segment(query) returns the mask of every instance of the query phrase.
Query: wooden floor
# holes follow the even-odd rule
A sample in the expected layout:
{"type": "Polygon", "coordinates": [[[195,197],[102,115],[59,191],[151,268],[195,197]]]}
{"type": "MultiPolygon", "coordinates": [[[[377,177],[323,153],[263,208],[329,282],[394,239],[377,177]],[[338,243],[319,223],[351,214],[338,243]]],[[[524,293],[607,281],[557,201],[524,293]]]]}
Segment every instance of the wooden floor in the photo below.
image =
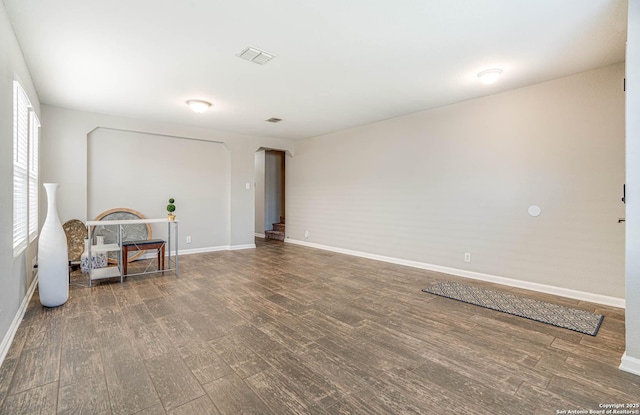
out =
{"type": "Polygon", "coordinates": [[[124,283],[104,283],[91,288],[72,286],[70,300],[63,306],[49,310],[41,306],[36,292],[0,371],[0,414],[8,414],[278,414],[556,414],[572,410],[598,410],[600,404],[640,402],[640,377],[617,370],[624,347],[624,310],[502,287],[498,288],[543,300],[604,313],[605,319],[598,335],[593,337],[424,293],[421,289],[437,281],[462,278],[271,241],[258,240],[258,249],[181,256],[180,275],[132,277],[124,283]]]}

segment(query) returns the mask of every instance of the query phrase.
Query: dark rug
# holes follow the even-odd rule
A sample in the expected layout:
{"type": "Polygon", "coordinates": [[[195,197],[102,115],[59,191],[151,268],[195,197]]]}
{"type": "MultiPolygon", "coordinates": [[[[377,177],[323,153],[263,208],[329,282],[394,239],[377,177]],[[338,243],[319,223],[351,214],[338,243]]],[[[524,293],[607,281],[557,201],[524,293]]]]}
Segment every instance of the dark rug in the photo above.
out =
{"type": "Polygon", "coordinates": [[[605,316],[586,311],[544,302],[502,292],[490,290],[461,283],[448,281],[435,284],[421,291],[448,298],[518,316],[595,336],[605,316]]]}

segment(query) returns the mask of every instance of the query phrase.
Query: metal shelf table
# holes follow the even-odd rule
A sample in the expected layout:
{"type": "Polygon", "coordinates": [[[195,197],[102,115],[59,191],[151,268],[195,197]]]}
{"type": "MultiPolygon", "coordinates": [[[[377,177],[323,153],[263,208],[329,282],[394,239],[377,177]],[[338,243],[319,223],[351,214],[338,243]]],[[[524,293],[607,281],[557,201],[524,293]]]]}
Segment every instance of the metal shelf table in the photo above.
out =
{"type": "Polygon", "coordinates": [[[179,221],[175,220],[171,221],[166,218],[161,219],[144,219],[122,220],[87,221],[87,234],[90,241],[92,241],[93,233],[93,229],[97,226],[117,226],[117,235],[115,243],[103,245],[95,245],[89,244],[88,256],[91,258],[91,252],[118,252],[117,267],[98,268],[93,269],[91,260],[89,263],[89,279],[88,284],[90,288],[93,281],[106,278],[120,277],[121,284],[124,278],[123,269],[123,262],[129,259],[123,257],[123,251],[122,247],[123,237],[123,226],[127,225],[167,223],[168,268],[154,271],[146,271],[134,274],[128,274],[128,276],[159,272],[174,271],[177,277],[179,272],[178,263],[178,229],[179,221]],[[173,262],[174,268],[171,268],[172,264],[172,238],[174,247],[174,255],[173,262]],[[173,226],[173,239],[172,236],[172,224],[173,226]]]}

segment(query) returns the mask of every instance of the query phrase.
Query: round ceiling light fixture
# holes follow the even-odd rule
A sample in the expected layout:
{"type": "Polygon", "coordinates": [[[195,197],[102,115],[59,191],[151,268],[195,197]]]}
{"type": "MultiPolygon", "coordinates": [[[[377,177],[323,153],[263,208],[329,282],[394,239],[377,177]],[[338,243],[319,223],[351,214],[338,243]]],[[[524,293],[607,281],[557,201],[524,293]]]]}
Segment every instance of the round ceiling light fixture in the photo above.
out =
{"type": "Polygon", "coordinates": [[[211,103],[203,100],[199,100],[193,99],[194,100],[189,100],[185,102],[190,106],[191,110],[197,113],[202,113],[208,110],[212,105],[211,103]]]}
{"type": "Polygon", "coordinates": [[[487,85],[495,83],[502,74],[502,70],[497,68],[493,68],[491,69],[485,70],[481,72],[477,75],[480,80],[483,84],[487,85]]]}

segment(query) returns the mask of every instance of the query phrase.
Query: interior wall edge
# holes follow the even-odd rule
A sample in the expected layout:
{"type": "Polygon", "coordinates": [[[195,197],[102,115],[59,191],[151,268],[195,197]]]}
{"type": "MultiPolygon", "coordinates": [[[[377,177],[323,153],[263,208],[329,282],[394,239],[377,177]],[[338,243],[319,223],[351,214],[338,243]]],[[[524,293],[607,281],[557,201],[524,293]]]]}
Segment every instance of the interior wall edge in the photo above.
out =
{"type": "Polygon", "coordinates": [[[621,359],[621,363],[619,367],[620,370],[624,371],[640,376],[640,359],[629,356],[625,351],[621,359]]]}
{"type": "Polygon", "coordinates": [[[625,299],[566,288],[542,284],[500,276],[481,273],[421,262],[402,259],[346,249],[287,238],[284,242],[299,245],[354,256],[415,268],[438,272],[466,278],[499,284],[516,288],[524,289],[594,303],[625,309],[625,299]]]}
{"type": "Polygon", "coordinates": [[[236,250],[253,249],[257,248],[255,244],[238,244],[236,245],[230,245],[229,250],[231,251],[236,250]]]}
{"type": "Polygon", "coordinates": [[[202,248],[188,249],[181,249],[178,251],[179,255],[188,255],[206,253],[215,252],[236,250],[243,249],[251,249],[256,248],[255,244],[248,244],[244,245],[229,245],[206,247],[202,248]]]}
{"type": "Polygon", "coordinates": [[[30,286],[19,307],[11,324],[0,345],[0,365],[1,367],[10,348],[16,333],[22,321],[27,309],[27,307],[35,291],[38,281],[38,274],[36,274],[33,279],[30,286]]]}

